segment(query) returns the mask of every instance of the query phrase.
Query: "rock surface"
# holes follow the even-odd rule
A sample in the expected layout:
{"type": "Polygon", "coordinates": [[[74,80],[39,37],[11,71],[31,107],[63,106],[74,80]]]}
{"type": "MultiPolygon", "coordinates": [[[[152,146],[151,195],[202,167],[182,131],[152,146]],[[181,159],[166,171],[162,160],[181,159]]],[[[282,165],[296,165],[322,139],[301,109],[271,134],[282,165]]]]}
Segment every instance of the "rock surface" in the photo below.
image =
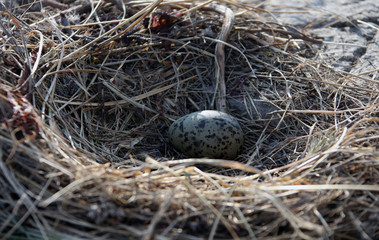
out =
{"type": "Polygon", "coordinates": [[[279,22],[294,26],[306,33],[323,40],[324,44],[319,46],[324,53],[326,58],[333,62],[333,66],[344,71],[356,74],[371,71],[379,68],[379,48],[378,44],[379,12],[379,1],[375,0],[339,0],[335,1],[317,0],[302,1],[298,0],[289,0],[284,2],[281,0],[267,0],[264,6],[265,10],[281,12],[275,14],[279,22]],[[293,11],[304,12],[300,14],[293,11]]]}

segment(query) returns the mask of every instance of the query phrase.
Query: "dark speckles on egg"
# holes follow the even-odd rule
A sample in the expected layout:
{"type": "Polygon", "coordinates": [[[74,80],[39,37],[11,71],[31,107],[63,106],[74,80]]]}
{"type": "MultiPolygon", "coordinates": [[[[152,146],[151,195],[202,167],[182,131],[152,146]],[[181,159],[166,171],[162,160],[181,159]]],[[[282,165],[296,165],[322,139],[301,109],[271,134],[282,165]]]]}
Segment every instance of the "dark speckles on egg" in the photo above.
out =
{"type": "Polygon", "coordinates": [[[205,110],[207,111],[196,112],[185,116],[179,119],[172,124],[169,129],[169,137],[172,144],[175,148],[190,157],[202,157],[215,158],[234,159],[238,154],[244,142],[244,135],[238,121],[228,114],[219,111],[205,110]]]}
{"type": "Polygon", "coordinates": [[[205,138],[208,139],[212,139],[216,137],[216,135],[214,132],[213,134],[205,135],[205,138]]]}
{"type": "Polygon", "coordinates": [[[202,129],[204,128],[206,124],[206,120],[200,120],[198,124],[198,127],[202,129]]]}
{"type": "MultiPolygon", "coordinates": [[[[183,122],[182,120],[180,123],[179,121],[179,129],[182,133],[184,131],[183,122]]],[[[178,124],[177,125],[176,123],[175,128],[178,128],[178,124]]]]}

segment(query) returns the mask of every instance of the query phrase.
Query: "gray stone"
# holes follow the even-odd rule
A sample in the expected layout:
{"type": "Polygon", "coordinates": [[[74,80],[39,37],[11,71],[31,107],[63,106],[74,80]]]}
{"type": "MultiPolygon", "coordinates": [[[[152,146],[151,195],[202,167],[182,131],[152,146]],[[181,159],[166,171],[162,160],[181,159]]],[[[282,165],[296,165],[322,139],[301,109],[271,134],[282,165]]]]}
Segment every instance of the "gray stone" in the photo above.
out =
{"type": "MultiPolygon", "coordinates": [[[[298,0],[288,0],[284,2],[281,0],[269,0],[264,5],[265,9],[271,11],[278,11],[283,12],[274,14],[278,21],[283,24],[294,26],[304,33],[323,40],[324,44],[318,46],[323,53],[323,57],[338,69],[356,74],[373,70],[379,68],[379,54],[378,37],[377,33],[379,22],[379,1],[375,0],[339,0],[335,1],[317,0],[302,1],[298,0]],[[292,13],[295,11],[303,12],[305,13],[292,13]]],[[[373,78],[379,79],[374,74],[373,78]]]]}

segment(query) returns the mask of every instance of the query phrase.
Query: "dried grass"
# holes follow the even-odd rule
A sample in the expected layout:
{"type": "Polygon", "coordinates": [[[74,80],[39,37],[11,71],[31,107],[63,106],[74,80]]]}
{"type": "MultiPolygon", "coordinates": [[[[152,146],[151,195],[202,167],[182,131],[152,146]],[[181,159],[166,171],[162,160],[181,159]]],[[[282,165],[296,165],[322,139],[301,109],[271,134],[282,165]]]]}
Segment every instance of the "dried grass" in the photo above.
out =
{"type": "Polygon", "coordinates": [[[0,119],[3,123],[0,129],[0,231],[3,239],[204,239],[290,239],[298,238],[371,239],[378,238],[379,220],[378,81],[374,71],[357,75],[333,69],[312,44],[319,41],[275,22],[270,13],[246,4],[226,2],[235,14],[235,22],[225,44],[225,72],[226,100],[228,111],[240,121],[246,133],[243,153],[234,161],[211,159],[187,159],[171,147],[167,138],[168,127],[172,121],[193,111],[216,108],[219,100],[215,79],[215,48],[224,17],[206,3],[187,1],[126,1],[125,8],[117,1],[95,1],[93,6],[86,6],[81,0],[62,11],[70,21],[79,20],[70,27],[76,35],[92,36],[86,39],[70,37],[63,32],[58,8],[48,8],[41,12],[28,12],[29,4],[2,13],[2,43],[0,119]],[[142,25],[142,21],[157,8],[169,13],[181,11],[185,14],[179,18],[186,24],[179,24],[166,36],[150,33],[145,29],[133,34],[125,41],[117,41],[124,34],[142,25]],[[15,111],[14,99],[10,99],[9,90],[24,94],[21,111],[28,111],[28,126],[8,124],[15,111]]]}

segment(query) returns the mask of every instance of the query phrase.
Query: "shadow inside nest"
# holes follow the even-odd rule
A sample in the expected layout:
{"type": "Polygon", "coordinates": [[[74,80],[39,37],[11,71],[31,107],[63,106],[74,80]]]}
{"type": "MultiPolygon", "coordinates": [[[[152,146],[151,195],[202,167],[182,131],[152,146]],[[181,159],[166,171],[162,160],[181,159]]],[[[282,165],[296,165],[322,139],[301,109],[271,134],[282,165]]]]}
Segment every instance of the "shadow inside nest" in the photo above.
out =
{"type": "MultiPolygon", "coordinates": [[[[122,40],[101,48],[92,46],[87,56],[76,63],[69,63],[62,68],[71,68],[73,64],[78,68],[86,68],[75,72],[68,71],[58,76],[55,101],[62,117],[57,119],[66,138],[72,139],[73,144],[95,153],[111,162],[119,162],[132,157],[144,160],[146,154],[160,160],[186,158],[168,143],[167,130],[174,119],[196,111],[216,108],[215,56],[214,52],[217,42],[214,38],[219,30],[221,24],[219,19],[200,13],[189,21],[181,19],[173,14],[158,12],[153,17],[159,16],[158,23],[165,17],[166,21],[172,21],[168,28],[152,27],[145,22],[145,27],[141,31],[121,36],[122,40]]],[[[228,111],[242,124],[245,135],[245,144],[242,152],[236,160],[266,169],[285,165],[294,153],[282,149],[291,144],[291,139],[307,134],[302,126],[308,119],[288,119],[275,111],[286,109],[289,101],[301,102],[305,110],[311,108],[313,86],[309,83],[301,82],[301,78],[306,76],[305,72],[310,72],[308,68],[301,68],[301,62],[293,56],[301,54],[314,58],[313,49],[309,44],[298,44],[298,48],[288,45],[288,42],[272,42],[273,49],[256,40],[269,38],[262,32],[250,33],[245,29],[259,29],[261,22],[247,21],[243,29],[232,31],[225,49],[225,79],[228,111]],[[282,53],[275,52],[274,49],[282,49],[282,53]]],[[[52,83],[48,81],[46,87],[52,83]]],[[[299,153],[301,147],[297,146],[299,153]]]]}

